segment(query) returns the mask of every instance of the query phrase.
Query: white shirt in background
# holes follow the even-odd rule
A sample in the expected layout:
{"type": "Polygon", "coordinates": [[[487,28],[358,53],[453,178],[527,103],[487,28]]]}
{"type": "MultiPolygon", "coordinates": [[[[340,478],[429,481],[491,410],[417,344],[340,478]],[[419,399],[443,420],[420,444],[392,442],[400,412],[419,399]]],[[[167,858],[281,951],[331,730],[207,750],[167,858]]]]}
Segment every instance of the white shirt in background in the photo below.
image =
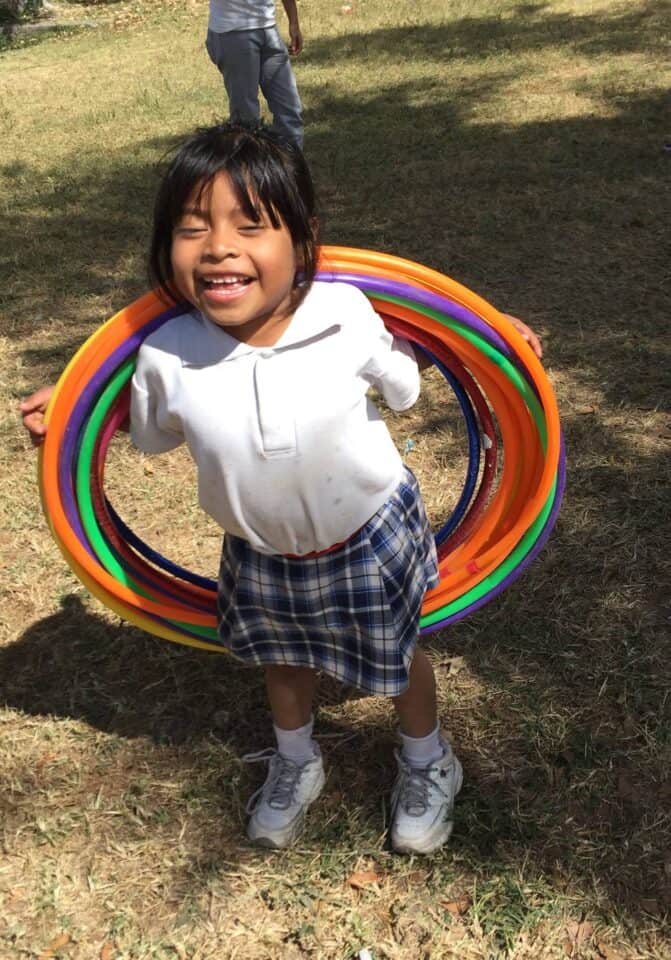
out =
{"type": "Polygon", "coordinates": [[[217,33],[223,33],[238,30],[262,29],[273,27],[276,22],[276,17],[274,0],[210,0],[208,29],[217,33]]]}

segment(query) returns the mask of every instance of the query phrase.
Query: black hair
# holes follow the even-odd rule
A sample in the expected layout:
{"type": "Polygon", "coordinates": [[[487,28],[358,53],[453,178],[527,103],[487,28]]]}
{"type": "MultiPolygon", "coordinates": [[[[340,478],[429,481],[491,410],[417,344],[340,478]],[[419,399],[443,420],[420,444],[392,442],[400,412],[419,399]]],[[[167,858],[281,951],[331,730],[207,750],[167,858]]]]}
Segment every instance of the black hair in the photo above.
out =
{"type": "Polygon", "coordinates": [[[261,219],[260,204],[275,229],[283,223],[287,228],[299,258],[301,275],[299,303],[315,277],[317,264],[316,207],[314,187],[309,169],[301,150],[290,142],[282,139],[262,124],[229,121],[195,131],[177,150],[164,175],[155,200],[153,226],[148,267],[150,283],[173,299],[180,298],[172,283],[171,249],[174,228],[180,219],[187,201],[197,186],[204,191],[218,173],[225,172],[229,177],[245,215],[257,222],[261,219]]]}

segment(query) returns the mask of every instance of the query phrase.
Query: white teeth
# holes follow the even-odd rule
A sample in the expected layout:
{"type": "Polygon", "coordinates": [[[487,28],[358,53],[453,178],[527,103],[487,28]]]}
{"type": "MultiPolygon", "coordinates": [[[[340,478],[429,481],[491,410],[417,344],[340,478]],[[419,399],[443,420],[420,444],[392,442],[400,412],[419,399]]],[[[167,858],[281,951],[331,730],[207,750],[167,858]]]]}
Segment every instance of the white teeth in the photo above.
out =
{"type": "Polygon", "coordinates": [[[225,277],[208,277],[204,278],[205,282],[212,285],[233,285],[246,282],[248,278],[241,276],[227,276],[225,277]]]}

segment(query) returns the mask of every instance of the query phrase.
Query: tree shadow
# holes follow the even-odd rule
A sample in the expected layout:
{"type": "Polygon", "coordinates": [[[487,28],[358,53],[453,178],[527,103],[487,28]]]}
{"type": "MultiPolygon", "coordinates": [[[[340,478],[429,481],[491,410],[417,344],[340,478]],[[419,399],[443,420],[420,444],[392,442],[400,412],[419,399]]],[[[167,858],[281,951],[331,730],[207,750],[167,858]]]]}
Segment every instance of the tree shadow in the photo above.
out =
{"type": "Polygon", "coordinates": [[[471,16],[451,20],[443,25],[411,23],[371,31],[357,31],[356,21],[352,21],[352,30],[338,37],[313,41],[308,44],[302,56],[307,63],[330,65],[344,58],[376,61],[402,56],[405,62],[422,59],[435,60],[441,57],[454,57],[466,62],[500,51],[514,50],[516,55],[566,46],[587,56],[616,55],[626,53],[665,54],[666,38],[660,24],[671,9],[668,0],[652,0],[643,7],[607,14],[552,12],[545,3],[519,5],[514,15],[471,16]]]}
{"type": "Polygon", "coordinates": [[[16,643],[0,650],[0,700],[28,714],[67,717],[85,722],[97,729],[126,738],[147,737],[158,743],[182,744],[216,731],[233,741],[241,754],[257,745],[243,717],[256,713],[265,702],[258,674],[228,656],[207,653],[160,641],[128,624],[114,624],[89,610],[75,594],[62,598],[60,611],[33,624],[16,643]],[[228,690],[231,685],[236,689],[236,717],[228,724],[223,720],[229,707],[228,690]]]}
{"type": "MultiPolygon", "coordinates": [[[[660,152],[667,94],[629,95],[617,117],[538,122],[514,129],[468,126],[448,99],[423,109],[409,105],[418,88],[398,85],[361,102],[329,97],[310,113],[329,118],[327,123],[313,119],[308,148],[324,196],[323,241],[394,251],[429,264],[457,278],[489,299],[537,324],[550,338],[549,364],[576,369],[584,382],[602,390],[605,400],[621,404],[669,407],[669,384],[661,361],[666,348],[657,335],[664,299],[662,222],[655,211],[654,184],[663,184],[669,159],[660,152]],[[349,175],[366,155],[366,178],[349,175]],[[394,158],[396,140],[404,143],[402,155],[394,158]],[[436,194],[444,204],[436,211],[436,194]]],[[[119,264],[128,258],[129,238],[137,251],[147,244],[149,211],[156,173],[142,165],[129,168],[122,155],[106,177],[81,169],[77,181],[54,196],[19,200],[7,218],[7,231],[19,239],[12,253],[12,275],[23,278],[4,290],[5,331],[15,337],[56,315],[64,329],[81,326],[81,312],[73,309],[71,292],[87,285],[93,295],[110,296],[118,308],[146,288],[139,257],[136,280],[119,280],[119,264]],[[40,244],[43,278],[37,291],[29,280],[35,244],[40,244]],[[82,261],[72,237],[87,237],[87,260],[82,261]],[[21,311],[29,287],[31,309],[21,311]],[[39,219],[39,238],[28,224],[39,219]],[[81,212],[69,212],[70,202],[81,212]]],[[[26,370],[36,369],[40,381],[55,374],[73,346],[74,333],[59,345],[34,346],[25,352],[26,370]]],[[[461,92],[462,111],[494,80],[461,92]]],[[[152,144],[163,154],[173,140],[152,144]]],[[[101,318],[91,317],[91,330],[101,318]]]]}

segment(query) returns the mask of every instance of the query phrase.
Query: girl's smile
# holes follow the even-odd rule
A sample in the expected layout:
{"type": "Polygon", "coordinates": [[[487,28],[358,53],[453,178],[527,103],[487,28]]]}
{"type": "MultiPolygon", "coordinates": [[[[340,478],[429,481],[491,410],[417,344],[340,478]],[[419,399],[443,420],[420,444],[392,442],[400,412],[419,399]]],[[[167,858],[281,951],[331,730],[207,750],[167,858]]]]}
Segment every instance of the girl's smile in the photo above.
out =
{"type": "Polygon", "coordinates": [[[240,341],[259,346],[274,345],[288,325],[294,310],[297,257],[290,234],[283,222],[275,229],[263,209],[258,210],[258,220],[252,219],[244,210],[228,175],[222,171],[203,189],[199,186],[190,197],[173,232],[171,259],[174,282],[182,295],[212,321],[240,341]]]}
{"type": "Polygon", "coordinates": [[[250,277],[238,274],[217,273],[210,274],[202,274],[200,278],[200,284],[203,290],[203,298],[214,306],[218,304],[229,303],[243,295],[251,285],[252,281],[250,277]]]}

